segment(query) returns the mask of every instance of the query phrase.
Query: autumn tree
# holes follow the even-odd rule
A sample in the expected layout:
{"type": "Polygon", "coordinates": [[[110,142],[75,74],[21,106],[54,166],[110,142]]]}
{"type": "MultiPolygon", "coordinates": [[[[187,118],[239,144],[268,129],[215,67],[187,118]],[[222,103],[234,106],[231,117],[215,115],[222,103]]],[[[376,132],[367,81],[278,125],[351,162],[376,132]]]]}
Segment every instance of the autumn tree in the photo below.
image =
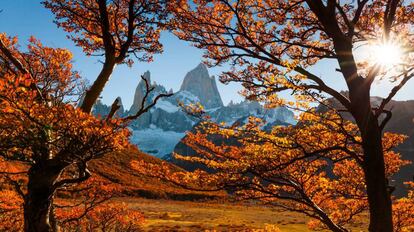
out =
{"type": "Polygon", "coordinates": [[[68,37],[75,42],[76,45],[82,48],[87,55],[101,56],[104,58],[102,69],[93,84],[86,92],[80,108],[85,112],[90,113],[92,108],[112,74],[116,65],[123,64],[127,64],[131,66],[135,60],[148,62],[152,60],[153,54],[162,52],[162,46],[159,42],[159,38],[163,22],[166,16],[165,5],[165,1],[161,0],[84,0],[77,1],[64,0],[47,0],[42,3],[56,15],[56,24],[67,32],[70,33],[68,37]]]}
{"type": "Polygon", "coordinates": [[[194,1],[176,0],[169,5],[174,17],[171,27],[179,38],[190,42],[197,47],[205,50],[205,57],[210,65],[220,65],[228,63],[234,68],[220,76],[223,83],[238,82],[244,86],[244,93],[248,98],[266,102],[270,107],[288,103],[277,94],[284,91],[293,94],[299,102],[305,103],[309,100],[323,101],[327,97],[331,97],[340,103],[340,110],[350,113],[358,128],[361,138],[363,153],[360,163],[362,168],[369,206],[370,220],[369,231],[393,231],[391,197],[386,172],[385,155],[382,142],[384,127],[392,115],[387,106],[400,89],[412,78],[413,72],[410,58],[412,38],[411,34],[413,5],[410,1],[396,0],[365,0],[349,1],[323,0],[282,0],[278,1],[258,0],[215,0],[211,1],[201,0],[194,1]],[[377,106],[371,105],[371,85],[377,81],[390,81],[394,86],[377,106]],[[310,71],[312,66],[329,59],[337,63],[339,76],[320,77],[310,71]],[[330,77],[346,82],[347,94],[342,93],[326,82],[330,77]],[[358,53],[365,53],[364,60],[356,60],[358,53]],[[385,48],[389,53],[382,53],[377,53],[385,48]],[[389,51],[401,53],[393,56],[389,51]],[[357,46],[363,51],[358,52],[357,46]],[[368,53],[373,50],[374,55],[368,53]]]}
{"type": "Polygon", "coordinates": [[[98,119],[76,108],[72,102],[78,86],[79,76],[72,68],[71,60],[72,56],[68,50],[51,48],[44,46],[32,37],[26,52],[18,51],[15,38],[9,38],[2,34],[0,38],[0,57],[2,66],[0,84],[0,160],[14,169],[2,168],[1,175],[5,178],[24,201],[24,225],[25,231],[50,231],[51,208],[56,191],[62,187],[81,182],[89,178],[90,174],[87,164],[90,160],[98,158],[112,151],[120,149],[126,145],[129,132],[121,121],[98,119]],[[69,169],[75,170],[71,176],[63,175],[69,169]],[[25,175],[26,179],[18,175],[25,175]]]}
{"type": "MultiPolygon", "coordinates": [[[[24,200],[24,223],[26,231],[50,231],[51,208],[56,191],[65,186],[81,182],[89,178],[90,174],[87,168],[88,161],[98,158],[112,151],[123,148],[127,141],[128,132],[125,128],[127,122],[138,117],[155,104],[158,99],[167,95],[158,95],[150,105],[142,104],[141,108],[136,114],[123,119],[111,119],[119,107],[115,101],[107,119],[97,119],[89,114],[93,105],[109,78],[116,64],[127,63],[131,65],[133,60],[128,55],[134,55],[138,60],[149,61],[153,53],[161,51],[161,46],[158,42],[159,31],[153,11],[162,12],[159,1],[85,1],[77,3],[69,1],[50,1],[43,3],[57,15],[58,25],[75,34],[71,38],[89,54],[103,51],[105,59],[102,70],[97,79],[84,96],[80,109],[76,109],[74,95],[79,95],[76,89],[80,86],[78,73],[73,71],[71,62],[72,56],[70,52],[64,49],[56,49],[43,46],[39,41],[32,39],[27,52],[20,52],[16,45],[18,40],[1,35],[1,103],[0,123],[2,128],[0,142],[2,160],[24,165],[17,173],[5,171],[2,173],[24,200]],[[22,183],[9,176],[26,173],[28,181],[26,188],[22,188],[22,183]],[[78,171],[70,178],[64,178],[64,172],[74,168],[78,171]]],[[[154,89],[147,83],[147,94],[154,89]]]]}
{"type": "MultiPolygon", "coordinates": [[[[125,128],[127,123],[149,110],[161,97],[170,96],[162,93],[146,106],[144,101],[138,112],[123,119],[112,119],[120,105],[115,101],[107,118],[96,118],[90,115],[92,108],[110,77],[116,65],[123,64],[132,65],[134,60],[152,61],[152,54],[162,52],[162,46],[158,41],[165,12],[163,1],[121,0],[108,1],[104,0],[91,1],[47,0],[42,3],[55,14],[57,25],[69,33],[69,37],[89,55],[100,56],[104,58],[101,71],[91,86],[83,93],[76,91],[80,86],[78,73],[72,70],[71,53],[64,49],[56,49],[43,46],[40,42],[32,39],[27,52],[20,51],[16,45],[17,39],[1,35],[0,54],[1,73],[0,94],[0,123],[2,130],[0,134],[0,153],[3,160],[8,163],[13,162],[13,166],[22,165],[22,169],[16,172],[4,170],[2,174],[10,183],[24,200],[24,231],[51,231],[52,206],[56,191],[66,186],[75,185],[90,178],[90,174],[87,168],[87,163],[112,151],[123,148],[127,141],[128,132],[125,128]],[[27,176],[27,185],[15,176],[20,174],[27,176]],[[84,95],[78,110],[76,98],[80,94],[84,95]],[[73,175],[65,175],[69,170],[73,175]]],[[[153,90],[153,86],[146,82],[147,95],[153,90]]]]}
{"type": "MultiPolygon", "coordinates": [[[[209,121],[203,122],[195,132],[188,133],[183,142],[195,151],[196,155],[186,156],[175,154],[176,159],[193,163],[201,164],[207,169],[190,172],[180,172],[169,170],[168,166],[149,165],[142,161],[132,162],[133,167],[141,172],[154,175],[188,189],[206,191],[228,190],[232,197],[242,201],[250,200],[281,208],[285,210],[301,213],[311,218],[308,224],[311,229],[328,229],[339,232],[351,231],[352,226],[361,225],[365,220],[364,212],[369,209],[362,165],[363,155],[360,137],[356,125],[343,119],[339,113],[326,113],[323,117],[311,111],[301,115],[297,126],[276,126],[270,131],[263,130],[264,122],[260,119],[251,117],[244,126],[227,126],[209,121]],[[211,135],[221,138],[220,142],[211,142],[211,135]]],[[[397,134],[385,133],[382,143],[384,151],[386,175],[389,179],[401,166],[410,163],[401,159],[400,155],[391,149],[403,141],[405,137],[397,134]]],[[[412,197],[396,201],[395,208],[399,211],[394,214],[396,231],[403,231],[409,228],[412,214],[406,210],[412,206],[412,197]]]]}

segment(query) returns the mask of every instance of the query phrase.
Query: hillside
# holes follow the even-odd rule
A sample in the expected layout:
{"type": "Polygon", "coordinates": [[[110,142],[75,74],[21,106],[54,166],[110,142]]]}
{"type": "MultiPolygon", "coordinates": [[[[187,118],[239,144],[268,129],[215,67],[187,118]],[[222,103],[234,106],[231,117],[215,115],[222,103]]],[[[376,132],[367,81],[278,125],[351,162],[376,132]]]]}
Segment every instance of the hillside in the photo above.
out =
{"type": "MultiPolygon", "coordinates": [[[[391,185],[396,187],[394,195],[399,197],[403,196],[407,193],[407,189],[405,187],[404,182],[408,181],[413,180],[414,176],[414,100],[404,101],[396,101],[392,100],[387,106],[386,109],[392,112],[392,117],[386,125],[383,132],[390,132],[402,134],[407,136],[407,139],[400,145],[396,147],[396,151],[400,152],[403,159],[411,161],[411,164],[402,167],[400,171],[392,177],[391,181],[391,185]]],[[[377,106],[383,99],[379,97],[372,97],[371,99],[372,105],[377,106]]],[[[342,108],[339,102],[329,98],[330,103],[333,107],[342,108]]],[[[352,116],[348,113],[344,113],[342,114],[345,119],[353,121],[352,116]]],[[[320,107],[319,110],[324,111],[327,109],[323,107],[320,107]]]]}
{"type": "MultiPolygon", "coordinates": [[[[177,187],[170,183],[151,177],[141,175],[131,168],[130,163],[133,160],[145,160],[146,162],[159,164],[163,161],[158,158],[148,155],[139,151],[136,147],[131,145],[128,149],[118,152],[112,153],[100,159],[92,161],[90,165],[92,171],[109,180],[122,186],[122,195],[129,196],[151,198],[160,198],[182,200],[191,200],[208,198],[212,198],[219,195],[215,193],[207,193],[190,191],[177,187]]],[[[172,170],[182,170],[172,164],[171,164],[172,170]]]]}
{"type": "Polygon", "coordinates": [[[409,137],[407,139],[404,143],[397,147],[397,151],[401,153],[404,159],[412,161],[412,163],[406,166],[402,167],[400,171],[393,178],[396,183],[392,183],[397,187],[395,194],[398,196],[405,194],[406,192],[403,185],[403,182],[413,180],[414,176],[414,100],[409,101],[391,101],[389,107],[393,114],[391,119],[385,128],[385,132],[386,131],[403,134],[409,137]]]}

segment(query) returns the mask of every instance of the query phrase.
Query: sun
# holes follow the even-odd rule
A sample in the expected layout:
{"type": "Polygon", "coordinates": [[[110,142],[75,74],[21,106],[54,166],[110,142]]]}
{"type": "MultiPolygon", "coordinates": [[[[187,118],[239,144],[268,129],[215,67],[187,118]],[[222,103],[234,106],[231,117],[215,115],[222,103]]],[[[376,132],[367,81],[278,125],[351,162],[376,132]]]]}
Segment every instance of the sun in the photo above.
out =
{"type": "Polygon", "coordinates": [[[403,57],[404,53],[402,47],[395,43],[387,42],[385,43],[379,43],[371,44],[370,46],[372,61],[374,64],[382,66],[384,68],[392,68],[397,66],[403,63],[403,57]]]}

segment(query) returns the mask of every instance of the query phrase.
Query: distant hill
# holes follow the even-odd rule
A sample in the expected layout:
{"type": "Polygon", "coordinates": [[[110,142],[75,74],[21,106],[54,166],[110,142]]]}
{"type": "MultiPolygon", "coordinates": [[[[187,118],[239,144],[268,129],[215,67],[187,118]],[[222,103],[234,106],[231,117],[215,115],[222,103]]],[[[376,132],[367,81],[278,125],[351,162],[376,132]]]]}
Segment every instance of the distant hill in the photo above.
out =
{"type": "Polygon", "coordinates": [[[393,179],[397,188],[394,193],[398,196],[406,193],[403,187],[403,182],[408,181],[414,179],[414,113],[414,100],[409,101],[391,101],[388,107],[392,112],[392,118],[385,127],[385,131],[393,132],[403,134],[408,136],[407,140],[404,143],[397,147],[397,151],[399,151],[404,159],[409,160],[413,163],[404,167],[395,175],[393,179]]]}
{"type": "MultiPolygon", "coordinates": [[[[130,162],[133,160],[144,160],[150,163],[161,164],[162,160],[158,158],[148,155],[139,151],[136,147],[131,145],[129,148],[122,151],[109,154],[100,159],[95,160],[90,163],[90,167],[91,171],[109,180],[122,186],[122,194],[126,196],[136,196],[148,198],[159,198],[181,200],[190,200],[212,198],[219,196],[218,193],[207,193],[191,191],[180,188],[168,182],[162,181],[157,178],[149,177],[138,173],[130,167],[130,162]]],[[[170,169],[174,170],[181,171],[182,169],[172,164],[170,169]]]]}
{"type": "MultiPolygon", "coordinates": [[[[384,129],[384,132],[390,132],[402,134],[408,136],[407,140],[402,144],[397,147],[396,150],[401,153],[403,159],[411,161],[412,163],[408,165],[401,168],[400,172],[393,176],[390,183],[396,187],[394,194],[397,196],[403,196],[407,192],[403,183],[407,181],[413,180],[414,176],[414,100],[404,101],[396,101],[392,100],[387,106],[386,109],[392,111],[392,117],[384,129]]],[[[371,97],[371,104],[374,106],[378,106],[381,102],[383,98],[377,97],[371,97]]],[[[331,103],[330,104],[335,107],[342,108],[338,102],[330,99],[331,103]]],[[[344,113],[343,115],[345,119],[352,120],[352,116],[348,113],[344,113]]],[[[324,110],[324,107],[320,107],[319,111],[320,110],[324,110]]],[[[343,94],[347,94],[345,91],[343,94]]]]}

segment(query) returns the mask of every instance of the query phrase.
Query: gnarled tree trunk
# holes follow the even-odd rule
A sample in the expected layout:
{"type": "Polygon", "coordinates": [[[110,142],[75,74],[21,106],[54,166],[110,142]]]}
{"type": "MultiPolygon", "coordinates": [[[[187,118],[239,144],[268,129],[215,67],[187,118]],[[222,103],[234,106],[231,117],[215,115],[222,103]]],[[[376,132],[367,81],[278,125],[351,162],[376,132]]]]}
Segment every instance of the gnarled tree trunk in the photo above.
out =
{"type": "Polygon", "coordinates": [[[51,225],[50,218],[55,190],[54,185],[59,177],[64,167],[58,165],[54,165],[49,162],[36,164],[30,168],[28,177],[30,178],[27,187],[27,192],[24,201],[24,231],[29,232],[48,232],[53,231],[53,227],[51,225]]]}

